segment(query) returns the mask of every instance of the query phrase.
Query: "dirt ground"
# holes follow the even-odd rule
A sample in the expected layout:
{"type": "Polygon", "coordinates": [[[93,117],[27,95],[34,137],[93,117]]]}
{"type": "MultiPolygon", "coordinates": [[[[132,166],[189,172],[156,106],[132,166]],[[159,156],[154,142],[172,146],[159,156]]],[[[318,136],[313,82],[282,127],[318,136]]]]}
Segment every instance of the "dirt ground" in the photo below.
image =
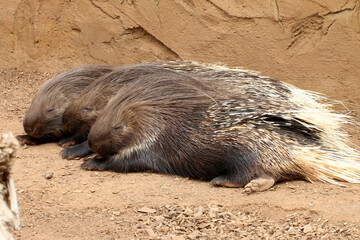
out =
{"type": "MultiPolygon", "coordinates": [[[[328,184],[293,181],[278,184],[269,191],[250,195],[245,194],[242,189],[232,189],[211,187],[208,182],[197,181],[176,176],[167,176],[150,173],[139,173],[123,174],[107,172],[88,172],[80,169],[81,160],[61,160],[59,153],[61,148],[54,143],[37,146],[21,147],[18,151],[13,170],[13,175],[17,189],[21,216],[21,228],[14,232],[15,239],[241,239],[360,239],[360,185],[347,184],[343,187],[328,184]]],[[[0,74],[1,100],[0,111],[0,132],[12,131],[16,134],[23,134],[22,119],[34,95],[41,83],[53,75],[49,73],[25,72],[14,69],[1,69],[0,74]]]]}

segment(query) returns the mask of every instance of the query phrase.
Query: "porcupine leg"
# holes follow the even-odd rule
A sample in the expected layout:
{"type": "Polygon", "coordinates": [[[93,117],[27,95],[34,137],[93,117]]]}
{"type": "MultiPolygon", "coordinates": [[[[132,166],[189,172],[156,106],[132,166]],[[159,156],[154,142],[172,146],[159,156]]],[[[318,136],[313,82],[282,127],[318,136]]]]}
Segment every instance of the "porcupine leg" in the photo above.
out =
{"type": "Polygon", "coordinates": [[[88,144],[88,141],[83,141],[85,142],[63,149],[60,153],[62,157],[63,158],[69,160],[77,158],[81,158],[87,156],[92,153],[92,152],[88,144]]]}
{"type": "Polygon", "coordinates": [[[246,184],[247,183],[243,183],[247,180],[234,180],[225,175],[217,177],[213,179],[212,179],[210,183],[214,186],[218,186],[236,188],[244,187],[244,191],[248,193],[264,191],[272,187],[275,183],[276,182],[274,178],[268,175],[264,174],[252,180],[246,184]]]}
{"type": "Polygon", "coordinates": [[[210,183],[214,186],[237,188],[243,187],[249,192],[263,191],[269,188],[274,185],[275,181],[273,178],[265,174],[262,169],[261,165],[257,159],[257,151],[251,151],[245,147],[243,148],[239,148],[241,154],[235,153],[229,154],[232,156],[241,156],[238,158],[228,158],[228,163],[227,171],[225,174],[212,179],[210,183]]]}

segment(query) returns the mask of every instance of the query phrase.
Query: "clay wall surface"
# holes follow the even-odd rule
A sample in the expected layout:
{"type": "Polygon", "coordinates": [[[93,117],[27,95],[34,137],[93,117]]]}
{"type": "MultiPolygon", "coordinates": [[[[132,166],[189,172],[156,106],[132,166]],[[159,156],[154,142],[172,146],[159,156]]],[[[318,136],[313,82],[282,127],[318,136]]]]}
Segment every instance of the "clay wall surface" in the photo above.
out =
{"type": "Polygon", "coordinates": [[[248,69],[259,71],[266,75],[294,84],[299,87],[324,93],[332,98],[345,101],[350,107],[355,108],[360,104],[358,96],[360,89],[360,17],[359,12],[360,2],[356,0],[209,0],[94,0],[85,1],[63,0],[51,1],[29,0],[0,1],[0,67],[55,72],[73,66],[93,63],[119,65],[155,60],[182,59],[210,63],[223,63],[229,66],[238,66],[248,69]]]}

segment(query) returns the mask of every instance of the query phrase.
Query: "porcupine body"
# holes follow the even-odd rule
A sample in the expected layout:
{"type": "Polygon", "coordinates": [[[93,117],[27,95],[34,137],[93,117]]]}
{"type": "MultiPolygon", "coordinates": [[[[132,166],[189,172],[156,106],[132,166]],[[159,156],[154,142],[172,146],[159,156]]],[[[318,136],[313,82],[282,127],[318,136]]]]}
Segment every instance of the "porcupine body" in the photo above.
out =
{"type": "Polygon", "coordinates": [[[25,116],[23,122],[24,129],[27,135],[20,135],[16,137],[21,143],[31,145],[39,144],[47,142],[57,141],[63,139],[60,144],[64,144],[69,141],[71,142],[71,138],[67,139],[68,135],[64,130],[62,126],[62,119],[64,111],[81,92],[85,88],[89,85],[96,79],[114,70],[117,67],[98,65],[86,65],[88,66],[83,66],[72,68],[58,74],[51,79],[45,82],[40,88],[33,100],[32,103],[25,116]]]}
{"type": "Polygon", "coordinates": [[[212,71],[199,71],[195,74],[166,74],[141,77],[123,89],[111,100],[93,126],[88,137],[91,148],[102,157],[95,157],[84,163],[82,167],[89,170],[109,170],[122,172],[151,170],[155,172],[180,175],[197,179],[210,180],[215,185],[234,187],[245,187],[251,191],[260,191],[271,187],[273,183],[279,180],[301,178],[311,181],[317,180],[334,183],[338,180],[352,182],[360,182],[360,168],[358,152],[346,144],[346,134],[342,128],[344,123],[352,121],[348,116],[336,113],[326,103],[321,103],[322,97],[316,94],[302,90],[288,84],[245,71],[214,66],[212,71]]]}

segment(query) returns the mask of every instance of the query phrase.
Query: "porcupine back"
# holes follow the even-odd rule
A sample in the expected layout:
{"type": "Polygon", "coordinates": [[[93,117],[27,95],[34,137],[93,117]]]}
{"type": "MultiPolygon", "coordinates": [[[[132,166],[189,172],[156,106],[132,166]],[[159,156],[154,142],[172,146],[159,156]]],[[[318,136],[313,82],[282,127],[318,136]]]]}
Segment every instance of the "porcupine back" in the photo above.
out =
{"type": "Polygon", "coordinates": [[[113,72],[98,79],[84,89],[74,101],[69,106],[65,111],[63,121],[64,128],[68,131],[72,133],[80,132],[86,136],[91,126],[111,98],[123,87],[139,78],[145,79],[147,75],[156,75],[160,76],[164,73],[171,71],[171,69],[161,67],[161,62],[147,62],[141,64],[121,66],[117,67],[113,72]]]}
{"type": "MultiPolygon", "coordinates": [[[[134,115],[138,120],[132,134],[133,138],[119,156],[115,157],[112,161],[120,161],[133,154],[140,155],[144,148],[152,148],[163,153],[153,157],[159,162],[140,162],[153,170],[166,173],[173,173],[196,178],[209,179],[223,173],[227,174],[229,179],[246,183],[255,177],[265,173],[279,179],[305,178],[311,181],[317,180],[334,183],[334,179],[352,182],[359,182],[359,171],[358,153],[345,143],[346,134],[342,129],[344,123],[351,121],[350,117],[333,112],[327,104],[321,103],[322,96],[302,90],[288,84],[241,70],[221,67],[222,71],[214,71],[207,71],[200,77],[201,84],[194,88],[194,81],[171,80],[165,79],[163,83],[138,86],[128,89],[126,93],[119,94],[106,110],[106,114],[100,120],[102,126],[106,125],[109,119],[117,118],[127,122],[128,115],[134,115]],[[214,81],[214,74],[218,74],[216,78],[224,81],[214,81]],[[133,107],[147,111],[134,111],[133,107]],[[183,94],[190,89],[191,95],[183,94]],[[156,96],[161,91],[161,99],[156,96]],[[200,111],[201,115],[193,114],[200,111]]],[[[123,171],[127,169],[116,169],[116,164],[109,163],[108,169],[123,171]]],[[[95,136],[105,134],[95,127],[95,136]]]]}
{"type": "MultiPolygon", "coordinates": [[[[235,86],[234,91],[248,94],[247,99],[243,98],[237,103],[236,98],[223,102],[223,106],[213,105],[210,112],[215,116],[218,111],[234,111],[234,105],[238,110],[232,115],[239,117],[239,124],[232,127],[227,126],[214,132],[221,131],[216,135],[222,137],[232,137],[235,130],[239,140],[248,141],[248,145],[255,146],[254,150],[261,152],[258,162],[262,162],[261,166],[265,167],[264,172],[275,175],[275,179],[285,179],[294,176],[300,176],[310,181],[320,181],[334,183],[338,180],[356,183],[360,183],[360,162],[359,152],[346,143],[350,142],[344,126],[355,123],[355,119],[347,115],[335,112],[332,108],[332,101],[317,93],[300,89],[289,84],[252,73],[240,79],[232,78],[227,75],[225,80],[235,86]],[[256,131],[252,131],[255,127],[256,131]]],[[[223,119],[209,118],[215,121],[215,125],[224,122],[230,122],[223,119]]],[[[231,120],[233,125],[237,121],[231,120]]],[[[226,67],[221,67],[227,72],[226,67]]],[[[236,68],[230,71],[237,71],[236,68]]]]}
{"type": "MultiPolygon", "coordinates": [[[[290,109],[280,112],[272,117],[279,117],[294,118],[294,120],[316,131],[321,144],[314,148],[308,147],[292,150],[299,159],[298,163],[304,162],[303,169],[318,169],[316,173],[306,175],[308,180],[312,181],[317,179],[322,181],[335,183],[332,178],[352,182],[359,182],[359,154],[357,150],[347,145],[348,136],[343,127],[355,124],[355,119],[347,115],[338,113],[333,110],[332,105],[333,101],[317,93],[309,91],[302,90],[291,85],[260,75],[253,71],[248,71],[237,68],[229,68],[222,66],[190,62],[169,61],[164,66],[180,71],[194,72],[211,79],[223,80],[234,83],[235,89],[240,88],[242,92],[251,93],[250,101],[257,99],[260,103],[263,102],[262,106],[268,106],[272,109],[276,110],[280,110],[279,106],[287,106],[283,103],[289,99],[290,104],[298,110],[294,111],[290,109]],[[264,85],[260,84],[258,80],[263,80],[268,81],[269,85],[264,88],[264,85]],[[244,81],[248,82],[244,85],[244,81]]],[[[250,116],[258,110],[262,111],[261,107],[256,109],[249,110],[250,116]]],[[[246,105],[251,107],[251,103],[246,105]]],[[[275,121],[274,124],[280,124],[275,121]]],[[[269,120],[272,118],[265,117],[269,120]]]]}

